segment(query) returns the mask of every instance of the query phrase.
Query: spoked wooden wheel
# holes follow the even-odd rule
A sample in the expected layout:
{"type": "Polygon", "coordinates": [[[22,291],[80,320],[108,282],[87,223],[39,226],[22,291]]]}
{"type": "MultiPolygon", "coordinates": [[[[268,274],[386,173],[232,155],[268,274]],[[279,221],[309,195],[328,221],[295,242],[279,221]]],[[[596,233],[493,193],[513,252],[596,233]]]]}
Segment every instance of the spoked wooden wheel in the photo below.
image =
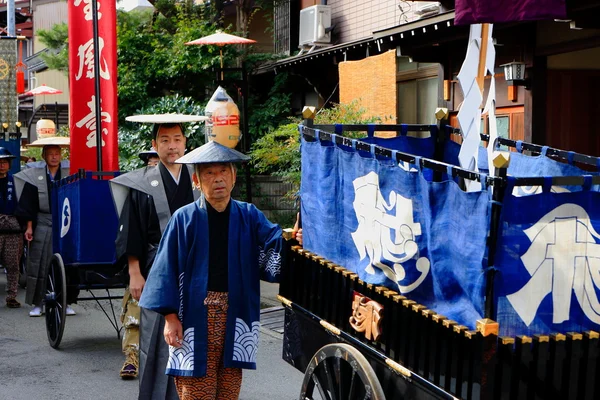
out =
{"type": "Polygon", "coordinates": [[[360,399],[385,400],[385,396],[376,374],[365,357],[355,348],[346,344],[332,344],[322,347],[314,356],[306,370],[299,400],[349,400],[360,399]]]}
{"type": "Polygon", "coordinates": [[[54,254],[51,259],[47,275],[45,301],[45,317],[48,340],[51,346],[55,349],[59,347],[63,334],[65,324],[66,312],[66,296],[67,290],[65,269],[62,257],[58,254],[54,254]]]}

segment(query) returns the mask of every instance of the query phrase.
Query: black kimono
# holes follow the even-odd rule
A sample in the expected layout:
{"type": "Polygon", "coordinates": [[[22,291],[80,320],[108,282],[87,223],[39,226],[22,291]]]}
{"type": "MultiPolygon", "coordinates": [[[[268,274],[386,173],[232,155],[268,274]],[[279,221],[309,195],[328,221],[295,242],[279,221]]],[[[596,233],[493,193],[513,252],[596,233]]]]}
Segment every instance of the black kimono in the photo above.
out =
{"type": "MultiPolygon", "coordinates": [[[[116,206],[119,212],[119,230],[116,241],[117,258],[126,264],[128,255],[139,258],[141,274],[146,278],[151,267],[164,229],[173,212],[182,206],[190,203],[199,197],[199,192],[193,188],[191,177],[192,167],[182,166],[178,185],[163,164],[159,163],[158,167],[147,167],[133,171],[112,180],[111,187],[116,206]]],[[[168,358],[168,347],[163,338],[164,317],[152,311],[141,309],[140,338],[140,386],[139,399],[179,399],[171,376],[164,375],[168,358]]]]}

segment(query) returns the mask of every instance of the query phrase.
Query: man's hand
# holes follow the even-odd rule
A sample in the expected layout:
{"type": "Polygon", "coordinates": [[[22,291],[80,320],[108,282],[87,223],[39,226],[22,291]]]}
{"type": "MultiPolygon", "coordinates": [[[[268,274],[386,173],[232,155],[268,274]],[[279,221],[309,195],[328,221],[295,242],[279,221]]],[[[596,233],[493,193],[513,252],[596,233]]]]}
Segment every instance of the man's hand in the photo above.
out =
{"type": "Polygon", "coordinates": [[[31,242],[33,239],[33,231],[31,227],[28,227],[26,230],[24,235],[26,240],[29,242],[31,242]]]}
{"type": "Polygon", "coordinates": [[[296,221],[293,229],[294,235],[293,237],[297,240],[300,246],[304,245],[303,244],[302,233],[302,228],[299,228],[299,223],[300,215],[298,212],[297,216],[297,220],[296,221]]]}
{"type": "Polygon", "coordinates": [[[145,280],[143,276],[139,273],[130,274],[129,289],[133,298],[137,301],[139,301],[145,284],[145,280]]]}
{"type": "Polygon", "coordinates": [[[141,294],[145,285],[145,279],[142,274],[139,264],[139,260],[137,257],[129,255],[128,258],[128,268],[130,280],[129,283],[129,288],[131,295],[136,301],[140,301],[141,294]]]}
{"type": "Polygon", "coordinates": [[[165,320],[164,337],[167,344],[171,346],[177,347],[181,347],[183,336],[183,332],[182,325],[178,318],[177,314],[169,314],[165,316],[165,320]]]}

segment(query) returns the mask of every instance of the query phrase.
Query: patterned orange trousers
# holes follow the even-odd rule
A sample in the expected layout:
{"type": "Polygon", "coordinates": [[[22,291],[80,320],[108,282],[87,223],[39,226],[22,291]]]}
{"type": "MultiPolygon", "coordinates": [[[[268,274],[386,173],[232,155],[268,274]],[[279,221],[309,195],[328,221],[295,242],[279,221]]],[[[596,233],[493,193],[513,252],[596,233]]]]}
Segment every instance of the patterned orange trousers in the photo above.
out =
{"type": "Polygon", "coordinates": [[[185,377],[175,376],[174,380],[180,400],[238,400],[242,381],[242,370],[238,368],[224,368],[223,359],[225,340],[227,312],[228,306],[228,295],[224,292],[208,292],[204,303],[207,308],[208,317],[207,366],[207,373],[205,377],[185,377]]]}

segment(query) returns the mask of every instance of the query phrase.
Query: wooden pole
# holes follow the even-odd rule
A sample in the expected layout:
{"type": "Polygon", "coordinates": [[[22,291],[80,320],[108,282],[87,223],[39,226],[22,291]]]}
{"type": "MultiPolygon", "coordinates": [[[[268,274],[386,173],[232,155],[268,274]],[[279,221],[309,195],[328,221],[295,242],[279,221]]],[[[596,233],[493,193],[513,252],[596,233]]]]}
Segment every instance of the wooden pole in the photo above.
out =
{"type": "Polygon", "coordinates": [[[488,23],[482,24],[481,39],[481,44],[479,58],[479,64],[477,78],[477,82],[479,86],[480,90],[483,95],[484,91],[484,84],[486,73],[486,59],[488,43],[489,27],[488,23]]]}

